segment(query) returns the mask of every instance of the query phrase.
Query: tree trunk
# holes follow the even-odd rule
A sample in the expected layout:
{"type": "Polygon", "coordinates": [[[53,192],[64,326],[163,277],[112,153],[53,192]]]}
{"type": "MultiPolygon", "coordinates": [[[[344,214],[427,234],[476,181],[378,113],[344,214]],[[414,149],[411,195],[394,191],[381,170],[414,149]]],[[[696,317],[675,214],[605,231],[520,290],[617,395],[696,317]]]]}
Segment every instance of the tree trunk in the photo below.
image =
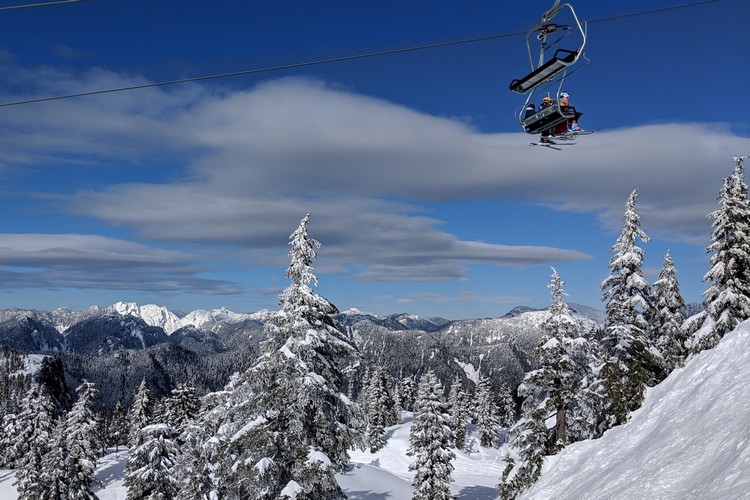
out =
{"type": "Polygon", "coordinates": [[[565,411],[564,406],[560,406],[557,411],[554,431],[556,448],[558,446],[557,443],[562,443],[563,447],[566,442],[566,422],[565,411]]]}

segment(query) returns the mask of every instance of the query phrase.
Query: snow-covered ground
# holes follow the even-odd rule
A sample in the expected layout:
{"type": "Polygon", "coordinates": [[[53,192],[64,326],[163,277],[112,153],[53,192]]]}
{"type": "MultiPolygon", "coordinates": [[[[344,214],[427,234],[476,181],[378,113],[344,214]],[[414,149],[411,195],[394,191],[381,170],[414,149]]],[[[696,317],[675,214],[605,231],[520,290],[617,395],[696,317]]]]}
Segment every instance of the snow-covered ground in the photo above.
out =
{"type": "MultiPolygon", "coordinates": [[[[413,489],[411,485],[413,474],[407,470],[412,458],[405,455],[409,444],[409,432],[411,425],[411,415],[406,414],[401,424],[387,429],[387,445],[376,454],[359,451],[352,452],[352,462],[348,471],[338,476],[338,481],[351,500],[407,500],[412,497],[413,489]]],[[[452,490],[461,500],[494,500],[497,496],[497,485],[501,473],[502,459],[501,450],[480,448],[472,454],[458,453],[453,463],[455,468],[452,490]]],[[[123,483],[125,466],[127,461],[127,450],[121,447],[118,453],[113,452],[100,459],[97,476],[104,483],[104,488],[95,491],[101,500],[125,500],[127,491],[123,483]]],[[[0,469],[0,500],[17,500],[17,494],[13,485],[15,472],[0,469]]]]}
{"type": "MultiPolygon", "coordinates": [[[[414,473],[407,470],[413,458],[406,455],[409,444],[409,435],[412,419],[410,414],[405,413],[400,425],[386,428],[386,446],[375,454],[357,450],[350,452],[353,469],[338,476],[339,483],[351,499],[410,499],[413,492],[411,484],[414,473]]],[[[451,491],[463,500],[493,500],[497,498],[497,486],[502,472],[504,452],[499,449],[489,448],[482,448],[476,445],[472,454],[457,452],[453,462],[454,470],[451,491]]]]}
{"type": "MultiPolygon", "coordinates": [[[[731,500],[750,499],[750,322],[746,322],[723,339],[718,346],[695,357],[683,368],[676,371],[659,386],[648,391],[644,406],[634,413],[627,424],[609,431],[599,440],[575,443],[547,461],[541,480],[523,495],[524,500],[650,499],[669,500],[731,500]]],[[[376,454],[359,451],[352,452],[350,469],[337,478],[351,500],[408,500],[412,494],[411,480],[414,475],[407,470],[412,458],[407,456],[411,415],[405,414],[402,423],[387,429],[386,446],[376,454]]],[[[502,470],[503,450],[474,447],[476,451],[469,454],[458,452],[454,463],[452,491],[462,500],[488,500],[497,498],[497,486],[502,470]]],[[[105,486],[97,493],[101,500],[124,500],[126,496],[123,480],[127,451],[106,455],[100,462],[98,476],[105,486]]],[[[13,471],[0,470],[0,500],[16,500],[13,471]]]]}
{"type": "Polygon", "coordinates": [[[636,411],[625,425],[609,430],[598,440],[573,444],[547,462],[542,477],[522,498],[526,500],[555,498],[560,500],[615,499],[638,500],[642,499],[679,500],[685,499],[726,500],[750,499],[750,321],[744,323],[722,340],[718,346],[691,359],[684,368],[675,371],[662,383],[648,391],[643,407],[636,411]]]}
{"type": "MultiPolygon", "coordinates": [[[[36,354],[25,354],[24,357],[24,367],[21,372],[24,375],[29,375],[33,376],[40,371],[43,359],[48,355],[36,354]]],[[[35,381],[31,380],[35,383],[35,381]]]]}

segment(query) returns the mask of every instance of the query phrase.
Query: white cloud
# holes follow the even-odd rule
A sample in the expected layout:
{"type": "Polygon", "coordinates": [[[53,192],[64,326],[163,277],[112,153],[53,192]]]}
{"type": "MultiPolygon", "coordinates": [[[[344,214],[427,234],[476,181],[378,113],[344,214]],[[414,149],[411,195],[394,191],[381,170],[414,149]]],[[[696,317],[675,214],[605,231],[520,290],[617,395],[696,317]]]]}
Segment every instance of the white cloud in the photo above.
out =
{"type": "MultiPolygon", "coordinates": [[[[194,92],[187,97],[191,108],[143,125],[137,115],[126,129],[142,135],[132,139],[136,146],[161,141],[163,150],[188,159],[191,183],[125,187],[126,193],[136,201],[159,192],[171,200],[182,195],[210,200],[216,207],[204,213],[196,202],[194,210],[203,212],[205,217],[235,212],[233,204],[241,202],[282,205],[300,205],[302,201],[341,199],[406,199],[419,202],[513,197],[569,210],[599,212],[604,222],[617,226],[626,194],[636,187],[640,188],[640,205],[655,230],[684,240],[705,234],[706,216],[719,189],[723,170],[729,174],[733,151],[750,149],[750,139],[735,136],[723,126],[706,124],[665,124],[602,132],[580,139],[578,145],[560,152],[530,147],[522,134],[481,134],[456,121],[425,115],[390,103],[327,87],[320,83],[303,80],[283,80],[266,83],[250,91],[204,98],[193,104],[194,92]]],[[[181,203],[178,210],[191,210],[181,203]]]]}
{"type": "Polygon", "coordinates": [[[241,292],[240,288],[234,283],[200,277],[199,273],[207,271],[194,256],[184,252],[159,249],[140,244],[103,236],[68,234],[0,234],[0,282],[4,288],[94,288],[146,290],[163,293],[173,293],[182,292],[208,294],[231,294],[241,292]]]}
{"type": "MultiPolygon", "coordinates": [[[[707,212],[713,211],[722,176],[731,173],[731,154],[750,150],[750,139],[737,136],[724,126],[711,124],[664,124],[601,132],[579,139],[579,144],[560,152],[528,146],[529,138],[519,134],[483,134],[456,120],[426,115],[398,105],[304,79],[280,79],[247,90],[217,95],[194,85],[169,90],[155,89],[17,108],[0,116],[0,144],[6,152],[5,165],[125,162],[157,170],[161,164],[184,164],[183,175],[149,183],[124,183],[79,192],[63,209],[132,231],[138,239],[176,244],[229,245],[243,248],[249,260],[279,263],[279,249],[304,213],[312,212],[315,237],[326,245],[325,262],[360,279],[382,281],[461,279],[470,263],[524,266],[585,259],[585,253],[551,247],[508,246],[498,242],[464,241],[440,229],[441,222],[423,211],[421,203],[493,199],[512,199],[551,206],[556,209],[597,213],[606,226],[620,228],[624,202],[633,188],[639,188],[639,211],[647,231],[653,236],[703,242],[708,232],[707,212]]],[[[33,88],[72,91],[142,82],[139,78],[98,71],[83,75],[63,75],[48,69],[33,88]],[[52,88],[52,77],[64,82],[52,88]]],[[[488,225],[497,224],[494,214],[479,214],[488,225]]],[[[31,73],[15,77],[31,79],[31,73]]]]}

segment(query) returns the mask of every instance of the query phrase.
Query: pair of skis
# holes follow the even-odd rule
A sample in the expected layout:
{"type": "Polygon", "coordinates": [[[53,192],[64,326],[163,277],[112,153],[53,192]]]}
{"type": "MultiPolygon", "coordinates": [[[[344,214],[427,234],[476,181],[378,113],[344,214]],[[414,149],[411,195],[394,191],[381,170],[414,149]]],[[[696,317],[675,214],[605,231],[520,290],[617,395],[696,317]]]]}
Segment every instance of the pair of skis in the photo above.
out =
{"type": "Polygon", "coordinates": [[[562,149],[558,146],[568,146],[575,145],[575,142],[567,142],[569,141],[574,141],[577,136],[582,135],[589,135],[595,132],[593,130],[580,130],[582,131],[571,132],[558,136],[553,136],[557,139],[565,142],[557,142],[551,139],[548,141],[542,142],[540,139],[540,142],[531,142],[529,145],[546,147],[551,149],[560,150],[562,149]]]}
{"type": "Polygon", "coordinates": [[[577,144],[573,142],[560,143],[552,142],[531,142],[530,145],[535,146],[540,146],[550,148],[550,149],[561,150],[560,146],[571,146],[577,144]]]}

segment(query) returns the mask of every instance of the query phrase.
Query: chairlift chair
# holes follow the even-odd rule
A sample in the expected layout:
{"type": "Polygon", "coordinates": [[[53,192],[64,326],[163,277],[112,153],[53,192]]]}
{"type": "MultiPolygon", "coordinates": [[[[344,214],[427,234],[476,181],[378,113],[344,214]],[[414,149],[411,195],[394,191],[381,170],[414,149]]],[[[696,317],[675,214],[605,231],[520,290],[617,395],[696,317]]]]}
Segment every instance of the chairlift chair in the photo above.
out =
{"type": "Polygon", "coordinates": [[[556,0],[552,8],[544,14],[541,21],[527,32],[526,42],[531,68],[531,72],[522,78],[513,80],[509,86],[510,90],[517,93],[524,94],[554,79],[572,65],[576,63],[583,53],[586,43],[586,26],[581,24],[572,6],[568,3],[560,5],[560,0],[556,0]],[[549,51],[551,47],[559,42],[574,30],[575,28],[581,36],[580,45],[573,50],[567,49],[557,49],[551,58],[545,62],[545,52],[549,51]],[[551,22],[563,9],[569,9],[575,26],[559,25],[551,22]],[[540,44],[540,52],[538,60],[535,65],[532,52],[531,39],[533,33],[540,44]],[[565,32],[560,38],[552,42],[548,42],[548,38],[559,31],[565,32]]]}
{"type": "Polygon", "coordinates": [[[560,0],[556,0],[552,8],[545,12],[540,23],[536,25],[527,33],[526,42],[531,68],[531,72],[522,78],[513,80],[509,86],[511,91],[522,94],[528,94],[525,104],[516,115],[526,132],[532,134],[542,133],[566,122],[576,120],[581,115],[571,106],[561,106],[559,97],[568,68],[576,63],[583,54],[586,43],[586,32],[585,23],[581,24],[572,6],[568,3],[560,5],[560,0]],[[525,111],[532,99],[534,90],[559,77],[559,83],[553,104],[537,111],[529,116],[525,116],[525,111]],[[548,53],[567,36],[576,32],[580,34],[580,41],[575,48],[557,48],[551,58],[545,60],[548,53]],[[573,21],[571,25],[564,25],[551,22],[564,9],[569,10],[573,21]],[[532,34],[540,44],[539,57],[535,65],[532,53],[532,34]],[[553,35],[557,36],[555,40],[547,41],[553,35]]]}
{"type": "Polygon", "coordinates": [[[575,108],[571,106],[560,106],[559,101],[553,104],[540,110],[526,118],[521,118],[521,124],[526,132],[532,134],[541,133],[546,130],[553,129],[558,125],[577,119],[580,114],[576,112],[575,108]]]}

